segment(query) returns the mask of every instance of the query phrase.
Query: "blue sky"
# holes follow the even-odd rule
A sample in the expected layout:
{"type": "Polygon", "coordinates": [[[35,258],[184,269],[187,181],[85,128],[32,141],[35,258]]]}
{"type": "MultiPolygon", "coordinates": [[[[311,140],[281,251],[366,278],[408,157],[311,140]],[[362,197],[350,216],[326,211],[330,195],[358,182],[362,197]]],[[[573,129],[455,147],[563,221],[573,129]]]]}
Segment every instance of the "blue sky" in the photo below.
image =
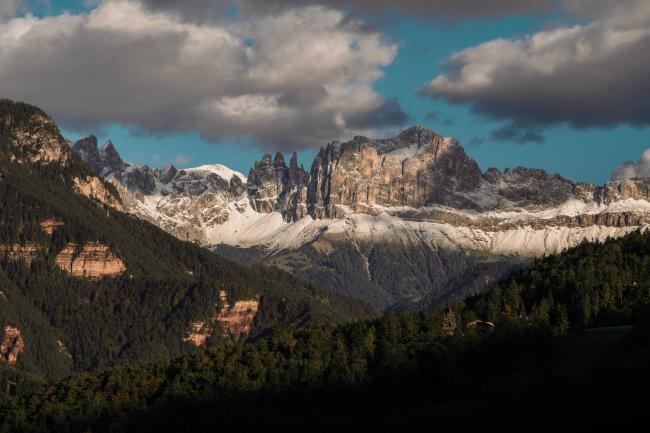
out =
{"type": "MultiPolygon", "coordinates": [[[[603,184],[621,163],[639,158],[642,152],[650,146],[650,129],[646,126],[628,126],[624,124],[578,128],[560,123],[544,126],[542,133],[545,139],[543,143],[521,143],[491,138],[491,132],[508,123],[508,120],[490,120],[485,115],[473,112],[467,104],[456,104],[419,95],[418,90],[434,77],[445,72],[444,62],[455,52],[498,38],[513,39],[547,29],[551,26],[572,24],[569,16],[557,13],[495,18],[458,20],[450,23],[429,19],[418,19],[398,14],[371,23],[399,46],[396,57],[388,66],[383,67],[384,77],[373,83],[373,89],[387,100],[396,99],[408,117],[408,124],[420,124],[444,134],[456,137],[483,169],[521,166],[541,168],[577,180],[603,184]]],[[[180,168],[219,162],[245,173],[266,149],[251,145],[248,139],[204,140],[198,132],[154,134],[138,132],[139,128],[123,126],[111,121],[96,129],[66,127],[63,133],[72,140],[92,132],[102,141],[111,139],[126,161],[159,166],[172,162],[180,168]]],[[[90,10],[86,2],[74,0],[52,0],[49,4],[37,1],[30,4],[30,10],[37,16],[58,15],[66,11],[74,14],[90,10]]],[[[299,152],[299,160],[308,167],[317,149],[307,149],[299,152]]],[[[391,131],[401,128],[394,126],[391,131]]]]}

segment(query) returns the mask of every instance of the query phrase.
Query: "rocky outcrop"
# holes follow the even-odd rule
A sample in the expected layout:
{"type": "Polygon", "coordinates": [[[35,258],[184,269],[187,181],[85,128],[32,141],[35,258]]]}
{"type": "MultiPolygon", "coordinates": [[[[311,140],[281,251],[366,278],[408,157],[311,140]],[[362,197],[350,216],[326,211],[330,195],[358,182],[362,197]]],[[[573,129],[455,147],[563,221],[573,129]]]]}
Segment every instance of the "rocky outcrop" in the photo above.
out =
{"type": "Polygon", "coordinates": [[[116,197],[112,192],[108,190],[104,182],[100,178],[93,176],[88,176],[84,178],[74,177],[74,187],[77,193],[93,200],[102,205],[108,206],[120,211],[124,211],[124,207],[119,198],[116,197]]]}
{"type": "Polygon", "coordinates": [[[80,250],[76,243],[69,242],[57,256],[55,260],[56,265],[65,272],[77,277],[96,279],[104,277],[115,277],[121,275],[126,269],[123,261],[113,254],[108,247],[98,242],[87,242],[80,250]]]}
{"type": "Polygon", "coordinates": [[[44,232],[51,236],[58,227],[62,227],[64,224],[64,222],[60,220],[53,218],[48,218],[46,219],[41,221],[40,225],[44,232]]]}
{"type": "Polygon", "coordinates": [[[248,192],[253,209],[261,213],[270,213],[277,210],[282,213],[286,221],[294,221],[305,216],[307,208],[307,185],[309,178],[309,173],[305,171],[303,167],[298,167],[296,152],[293,154],[288,167],[285,162],[283,154],[278,152],[272,160],[270,153],[265,154],[261,161],[255,163],[248,176],[248,192]]]}
{"type": "Polygon", "coordinates": [[[627,180],[612,181],[608,182],[602,187],[595,189],[595,197],[601,202],[605,204],[609,204],[623,200],[650,200],[650,179],[625,179],[627,180]]]}
{"type": "Polygon", "coordinates": [[[221,308],[217,314],[205,320],[196,321],[192,322],[183,340],[197,347],[203,346],[207,340],[213,335],[218,324],[221,330],[221,336],[226,336],[237,337],[249,334],[252,328],[252,324],[259,308],[259,299],[237,301],[231,306],[228,301],[227,295],[224,291],[220,291],[219,295],[221,308]]]}
{"type": "Polygon", "coordinates": [[[192,322],[183,340],[197,347],[203,346],[209,337],[212,336],[214,330],[212,321],[196,321],[192,322]]]}
{"type": "Polygon", "coordinates": [[[231,306],[227,301],[226,294],[222,291],[220,294],[224,306],[216,318],[217,322],[221,324],[224,335],[228,335],[237,336],[249,334],[251,330],[253,321],[258,312],[259,304],[259,299],[237,301],[231,306]]]}
{"type": "Polygon", "coordinates": [[[56,342],[57,344],[57,348],[58,352],[64,354],[67,358],[72,359],[72,355],[70,353],[68,349],[61,340],[57,340],[56,342]]]}
{"type": "Polygon", "coordinates": [[[15,365],[17,363],[19,355],[24,351],[25,345],[23,338],[19,329],[13,326],[5,326],[3,330],[3,335],[2,342],[0,345],[0,362],[4,362],[11,366],[15,365]]]}
{"type": "Polygon", "coordinates": [[[0,100],[0,133],[9,143],[11,152],[10,159],[22,163],[38,163],[45,164],[56,163],[64,166],[70,163],[71,156],[69,146],[61,136],[59,131],[53,120],[38,108],[26,104],[5,100],[0,100]]]}
{"type": "Polygon", "coordinates": [[[0,245],[0,254],[4,254],[10,261],[23,261],[27,266],[31,266],[32,263],[38,255],[41,248],[37,243],[29,242],[24,244],[0,245]]]}
{"type": "Polygon", "coordinates": [[[485,182],[482,188],[477,191],[481,194],[485,194],[482,199],[476,197],[480,205],[478,209],[487,210],[509,208],[541,209],[557,206],[575,197],[585,200],[591,200],[589,192],[584,190],[585,185],[576,183],[557,174],[552,175],[540,169],[533,169],[518,167],[514,169],[507,169],[502,173],[497,169],[491,168],[482,176],[485,182]]]}
{"type": "Polygon", "coordinates": [[[312,167],[308,201],[309,211],[314,218],[340,218],[346,209],[363,212],[364,208],[371,205],[417,207],[433,203],[460,207],[471,206],[471,201],[458,193],[474,191],[481,183],[481,172],[477,164],[466,155],[463,149],[456,141],[420,127],[412,127],[393,139],[381,140],[372,140],[365,137],[356,137],[351,141],[343,144],[333,143],[322,149],[316,158],[312,167]]]}

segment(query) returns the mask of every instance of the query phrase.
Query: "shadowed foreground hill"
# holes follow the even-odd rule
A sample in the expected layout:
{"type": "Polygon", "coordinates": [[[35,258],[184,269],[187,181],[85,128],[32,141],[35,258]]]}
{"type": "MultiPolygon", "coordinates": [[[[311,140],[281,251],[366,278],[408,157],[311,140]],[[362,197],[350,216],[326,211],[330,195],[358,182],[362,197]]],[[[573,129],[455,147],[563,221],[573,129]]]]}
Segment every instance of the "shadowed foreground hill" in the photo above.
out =
{"type": "Polygon", "coordinates": [[[112,431],[213,431],[216,427],[241,431],[280,429],[287,431],[406,431],[429,425],[438,428],[476,427],[512,431],[547,431],[560,426],[580,431],[631,426],[645,417],[645,399],[639,398],[650,384],[650,336],[649,287],[645,275],[650,234],[635,233],[624,238],[600,244],[585,244],[565,253],[540,260],[486,294],[455,305],[452,313],[434,309],[428,314],[406,313],[337,326],[311,326],[301,330],[280,327],[254,344],[238,344],[190,354],[171,361],[132,364],[78,374],[61,382],[39,383],[18,374],[12,377],[16,396],[5,395],[0,406],[5,431],[107,432],[112,431]],[[610,302],[593,302],[588,318],[584,312],[585,299],[607,299],[602,288],[609,287],[614,295],[610,302]],[[554,301],[549,308],[541,307],[552,293],[554,301]],[[590,286],[572,284],[586,279],[593,282],[590,286]],[[508,288],[519,285],[518,295],[508,288]],[[560,322],[555,315],[566,310],[560,322]],[[575,279],[565,277],[573,269],[575,279]]]}

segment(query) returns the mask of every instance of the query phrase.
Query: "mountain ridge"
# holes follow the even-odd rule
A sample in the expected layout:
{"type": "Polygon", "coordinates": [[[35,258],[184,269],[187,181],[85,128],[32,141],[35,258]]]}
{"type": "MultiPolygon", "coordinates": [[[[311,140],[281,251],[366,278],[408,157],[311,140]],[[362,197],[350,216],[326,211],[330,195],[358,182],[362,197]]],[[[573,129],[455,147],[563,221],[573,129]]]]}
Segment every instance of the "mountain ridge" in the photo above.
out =
{"type": "Polygon", "coordinates": [[[483,171],[456,140],[415,125],[393,138],[376,140],[358,135],[348,142],[333,142],[321,148],[308,171],[298,165],[295,153],[287,166],[283,153],[265,154],[251,169],[247,178],[241,175],[235,185],[218,176],[212,180],[198,169],[185,169],[185,173],[194,173],[190,182],[182,171],[168,170],[165,187],[149,191],[123,178],[155,179],[157,169],[136,165],[108,176],[120,192],[128,211],[153,223],[180,238],[192,240],[235,259],[274,264],[316,282],[323,282],[328,288],[365,299],[374,298],[376,308],[420,302],[423,297],[445,302],[480,291],[533,257],[558,252],[587,240],[601,241],[647,227],[650,220],[650,181],[643,179],[613,181],[601,186],[574,181],[541,170],[519,167],[502,172],[493,168],[483,171]]]}
{"type": "MultiPolygon", "coordinates": [[[[222,211],[230,212],[229,204],[238,203],[237,210],[242,215],[248,202],[253,212],[260,215],[279,212],[288,226],[310,216],[312,220],[341,219],[355,214],[380,215],[384,213],[408,220],[428,221],[498,230],[506,230],[515,226],[540,226],[540,222],[584,228],[592,225],[610,227],[642,226],[646,224],[647,203],[650,198],[650,181],[646,179],[611,181],[602,186],[569,180],[557,174],[549,174],[543,170],[519,167],[502,172],[492,167],[483,172],[457,141],[416,125],[407,129],[393,139],[374,140],[359,136],[346,143],[333,142],[322,148],[315,158],[310,172],[298,167],[295,152],[288,167],[280,151],[273,157],[268,153],[250,169],[248,178],[217,164],[227,176],[206,166],[178,170],[172,166],[161,169],[152,169],[145,165],[124,164],[116,152],[98,161],[83,148],[92,138],[80,140],[72,146],[83,157],[93,161],[108,178],[137,194],[142,203],[143,196],[159,194],[158,199],[175,193],[181,196],[198,196],[208,193],[220,194],[223,201],[222,211]],[[172,187],[154,192],[156,180],[172,187]],[[194,173],[210,172],[216,176],[200,177],[194,173]],[[187,173],[192,174],[189,182],[184,182],[187,173]],[[415,170],[409,164],[420,165],[415,170]]],[[[229,239],[195,239],[206,246],[221,243],[232,244],[229,239]]],[[[94,154],[100,154],[94,139],[94,154]]],[[[112,142],[103,145],[113,150],[112,142]]],[[[225,215],[217,224],[224,223],[225,215]]]]}

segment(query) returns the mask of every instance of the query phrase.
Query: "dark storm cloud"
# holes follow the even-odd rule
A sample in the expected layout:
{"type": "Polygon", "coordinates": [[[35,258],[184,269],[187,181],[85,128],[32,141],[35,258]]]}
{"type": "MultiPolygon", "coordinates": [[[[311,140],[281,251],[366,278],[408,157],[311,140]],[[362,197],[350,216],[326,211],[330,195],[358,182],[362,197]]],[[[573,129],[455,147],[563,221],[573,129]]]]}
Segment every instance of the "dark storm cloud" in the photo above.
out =
{"type": "Polygon", "coordinates": [[[426,114],[425,119],[426,121],[433,122],[441,124],[445,126],[449,126],[454,124],[454,120],[448,117],[442,117],[436,112],[433,111],[426,114]]]}
{"type": "Polygon", "coordinates": [[[374,13],[397,12],[413,16],[486,17],[529,13],[555,10],[559,1],[551,0],[490,0],[405,0],[397,2],[393,0],[145,0],[150,7],[156,9],[171,10],[187,15],[202,16],[211,15],[215,16],[231,7],[235,7],[246,13],[265,13],[281,11],[290,8],[319,5],[347,11],[353,13],[373,14],[374,13]]]}
{"type": "Polygon", "coordinates": [[[408,115],[403,111],[397,99],[391,99],[378,108],[356,116],[352,116],[349,120],[349,124],[352,128],[365,129],[373,128],[378,125],[392,125],[399,126],[405,124],[409,119],[408,115]]]}
{"type": "Polygon", "coordinates": [[[507,124],[490,132],[490,138],[495,141],[511,141],[520,144],[536,143],[540,144],[544,142],[545,138],[541,133],[541,128],[529,125],[522,124],[514,122],[507,124]]]}

